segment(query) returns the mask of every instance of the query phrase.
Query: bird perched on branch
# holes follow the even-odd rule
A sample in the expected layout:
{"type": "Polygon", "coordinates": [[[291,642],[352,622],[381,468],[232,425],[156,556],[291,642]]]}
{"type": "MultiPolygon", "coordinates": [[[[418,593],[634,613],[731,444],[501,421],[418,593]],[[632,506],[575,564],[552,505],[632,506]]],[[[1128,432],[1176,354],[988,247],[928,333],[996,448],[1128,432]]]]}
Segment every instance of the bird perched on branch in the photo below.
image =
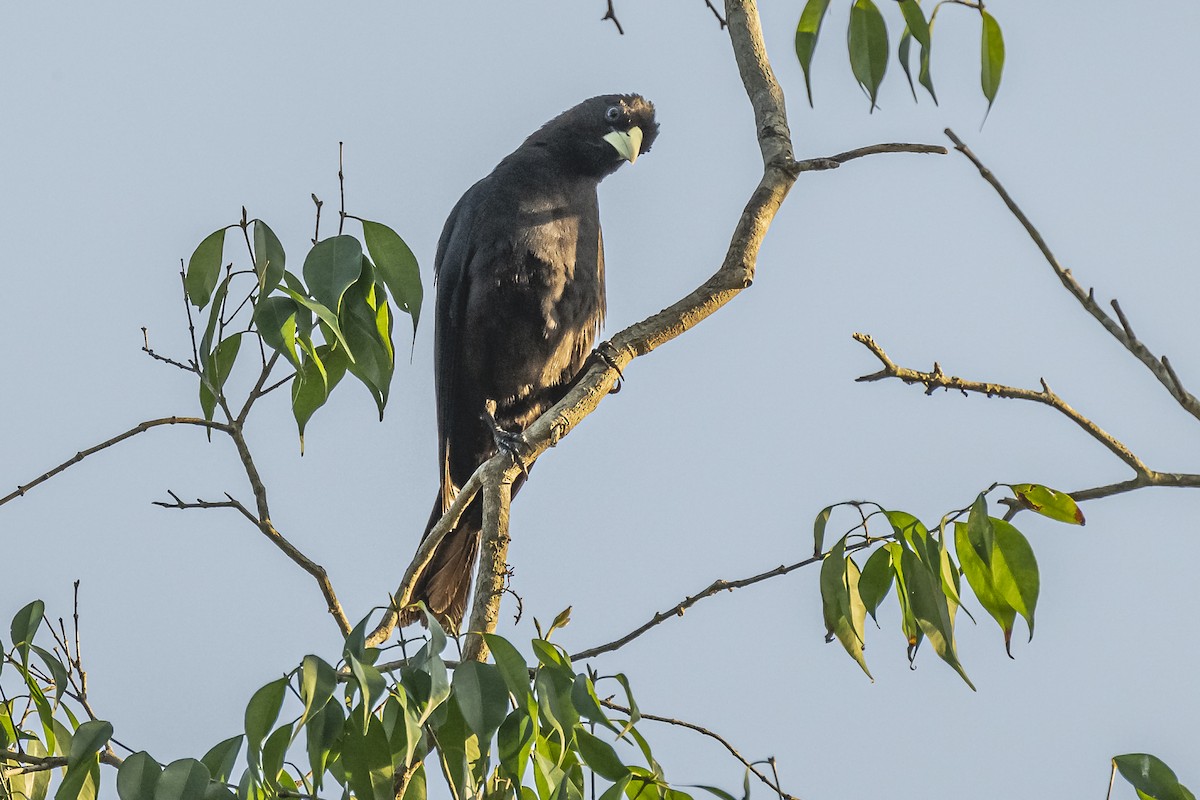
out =
{"type": "MultiPolygon", "coordinates": [[[[658,132],[653,105],[637,94],[592,97],[549,121],[463,195],[450,214],[439,241],[436,258],[435,372],[441,487],[425,533],[426,537],[476,468],[497,452],[497,440],[521,433],[541,413],[562,398],[591,351],[605,316],[604,260],[597,195],[600,180],[650,150],[658,132]]],[[[478,496],[440,545],[415,586],[411,602],[423,601],[444,626],[457,631],[463,618],[482,526],[482,501],[478,496]]],[[[422,618],[411,609],[403,615],[404,624],[422,618]]],[[[524,478],[519,475],[512,488],[515,495],[524,478]]]]}

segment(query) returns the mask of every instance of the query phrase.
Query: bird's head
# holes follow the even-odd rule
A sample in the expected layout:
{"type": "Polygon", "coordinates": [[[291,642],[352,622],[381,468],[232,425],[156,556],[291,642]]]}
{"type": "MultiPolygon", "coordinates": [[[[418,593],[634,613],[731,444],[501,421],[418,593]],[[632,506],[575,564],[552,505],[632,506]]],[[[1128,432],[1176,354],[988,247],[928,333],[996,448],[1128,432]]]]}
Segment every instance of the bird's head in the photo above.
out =
{"type": "Polygon", "coordinates": [[[530,138],[527,144],[550,146],[555,153],[585,174],[603,177],[614,171],[624,162],[634,163],[639,156],[649,151],[657,136],[659,128],[653,104],[638,94],[593,96],[548,122],[530,138]]]}

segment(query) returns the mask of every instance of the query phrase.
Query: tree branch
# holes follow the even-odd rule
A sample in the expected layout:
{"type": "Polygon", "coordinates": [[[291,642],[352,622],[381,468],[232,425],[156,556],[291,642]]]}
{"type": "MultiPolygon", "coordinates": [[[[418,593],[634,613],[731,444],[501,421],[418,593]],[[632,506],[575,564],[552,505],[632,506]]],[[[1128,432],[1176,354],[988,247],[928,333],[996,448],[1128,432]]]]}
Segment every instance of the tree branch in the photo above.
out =
{"type": "MultiPolygon", "coordinates": [[[[696,732],[713,739],[719,743],[763,783],[777,793],[782,800],[800,800],[794,796],[782,790],[777,781],[774,781],[756,768],[755,764],[760,762],[750,762],[724,738],[715,732],[694,723],[667,717],[640,712],[641,718],[685,728],[696,732]]],[[[600,699],[601,705],[619,712],[627,714],[631,714],[631,709],[605,699],[600,699]]]]}
{"type": "Polygon", "coordinates": [[[1134,335],[1128,320],[1115,300],[1111,302],[1119,320],[1113,320],[1096,301],[1092,290],[1085,291],[1068,270],[1061,265],[1040,233],[994,175],[950,128],[944,131],[956,147],[978,170],[981,176],[997,193],[1008,208],[1025,229],[1065,288],[1109,333],[1150,370],[1182,408],[1194,417],[1200,420],[1200,401],[1184,388],[1165,357],[1158,358],[1134,335]]]}
{"type": "Polygon", "coordinates": [[[1069,405],[1050,389],[1046,381],[1041,378],[1042,392],[998,384],[979,382],[946,375],[935,361],[933,372],[914,370],[896,365],[881,347],[868,335],[856,332],[852,337],[871,351],[883,363],[883,368],[878,372],[858,377],[857,382],[871,382],[894,377],[908,384],[919,383],[925,386],[927,395],[938,389],[952,389],[965,393],[974,393],[1041,403],[1057,410],[1103,445],[1139,475],[1148,476],[1153,472],[1125,445],[1069,405]]]}
{"type": "Polygon", "coordinates": [[[166,418],[144,421],[129,430],[90,448],[79,451],[71,458],[23,485],[18,485],[17,489],[0,499],[0,506],[16,498],[23,496],[31,489],[52,478],[91,455],[153,428],[165,425],[192,425],[228,433],[232,430],[228,425],[198,418],[172,416],[166,418]]]}
{"type": "Polygon", "coordinates": [[[473,599],[463,660],[487,661],[488,648],[481,634],[494,632],[499,616],[500,601],[504,592],[507,569],[507,551],[510,540],[508,532],[512,482],[516,476],[506,474],[511,470],[496,464],[483,473],[483,527],[475,586],[475,595],[473,599]]]}
{"type": "Polygon", "coordinates": [[[783,565],[747,578],[731,581],[722,579],[718,579],[702,590],[693,595],[686,597],[668,610],[656,613],[650,620],[627,634],[608,643],[587,649],[571,655],[570,659],[574,662],[617,650],[641,636],[652,628],[674,617],[682,617],[687,610],[700,601],[724,591],[731,591],[758,583],[774,577],[782,576],[802,567],[822,561],[823,556],[814,556],[790,565],[783,565]]]}
{"type": "Polygon", "coordinates": [[[164,508],[184,510],[199,509],[230,508],[239,512],[256,527],[279,549],[290,559],[315,579],[326,602],[327,608],[344,636],[349,634],[352,627],[340,604],[326,570],[308,557],[283,536],[275,527],[268,517],[259,517],[249,510],[244,504],[227,493],[225,501],[207,501],[200,499],[192,502],[184,501],[175,493],[167,490],[174,502],[154,501],[153,504],[164,508]]]}

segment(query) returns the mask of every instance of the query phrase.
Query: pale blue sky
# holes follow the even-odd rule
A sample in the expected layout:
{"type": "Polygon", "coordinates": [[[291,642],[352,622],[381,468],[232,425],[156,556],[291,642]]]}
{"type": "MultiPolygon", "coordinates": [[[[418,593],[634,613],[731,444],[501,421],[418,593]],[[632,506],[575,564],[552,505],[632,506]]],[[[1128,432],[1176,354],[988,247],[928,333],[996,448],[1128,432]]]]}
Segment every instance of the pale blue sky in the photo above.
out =
{"type": "MultiPolygon", "coordinates": [[[[192,382],[140,353],[142,325],[157,350],[183,357],[188,348],[176,269],[203,236],[248,211],[268,221],[298,264],[312,228],[311,191],[336,206],[337,142],[345,141],[348,211],[391,224],[414,247],[431,293],[433,250],[445,216],[459,195],[547,118],[595,93],[640,91],[656,103],[663,132],[651,154],[607,180],[600,193],[608,264],[610,333],[675,301],[714,271],[760,167],[751,118],[726,40],[702,2],[617,2],[626,35],[619,38],[595,3],[393,3],[9,4],[0,14],[0,301],[5,337],[0,485],[12,486],[143,419],[198,412],[192,382]]],[[[766,241],[754,287],[709,321],[628,369],[626,387],[540,464],[514,508],[511,559],[527,614],[514,639],[571,603],[575,622],[557,637],[572,652],[614,638],[718,578],[739,578],[807,555],[814,513],[835,500],[866,497],[932,521],[995,481],[1037,481],[1068,490],[1127,478],[1124,466],[1044,407],[852,381],[878,365],[849,335],[869,331],[902,364],[1033,388],[1040,377],[1160,470],[1195,471],[1200,435],[1157,383],[1065,294],[1017,223],[961,156],[879,156],[799,180],[766,241]]],[[[752,759],[776,755],[785,788],[802,798],[1101,796],[1114,753],[1153,751],[1198,788],[1196,637],[1187,607],[1200,494],[1163,490],[1088,504],[1083,530],[1021,516],[1043,575],[1037,637],[1007,660],[991,620],[959,624],[960,655],[979,692],[973,693],[928,649],[909,671],[892,601],[867,640],[872,685],[836,644],[824,645],[815,569],[705,602],[597,665],[630,674],[642,708],[716,728],[752,759]]],[[[1120,300],[1140,337],[1197,388],[1195,224],[1195,4],[1172,1],[1117,16],[1085,1],[989,5],[1003,26],[1010,56],[1000,96],[985,126],[978,84],[978,18],[965,8],[944,7],[934,36],[934,76],[943,106],[913,102],[894,62],[874,115],[855,86],[843,51],[847,3],[838,1],[815,61],[816,110],[808,109],[790,40],[802,3],[766,3],[764,24],[800,156],[827,155],[883,140],[946,143],[941,129],[952,126],[998,174],[1083,285],[1120,300]]],[[[193,430],[159,429],[94,458],[0,511],[0,619],[39,596],[55,616],[69,613],[71,580],[82,578],[84,645],[94,704],[122,740],[163,760],[196,755],[239,730],[249,693],[314,651],[335,658],[338,638],[312,582],[233,512],[168,512],[149,505],[171,489],[186,497],[250,496],[231,447],[193,430]]],[[[367,392],[347,385],[311,423],[301,461],[283,392],[254,412],[250,434],[281,531],[328,570],[352,618],[392,591],[419,537],[437,484],[429,312],[410,364],[399,364],[386,420],[378,424],[367,392]]],[[[740,786],[741,768],[701,737],[646,725],[674,782],[740,786]]]]}

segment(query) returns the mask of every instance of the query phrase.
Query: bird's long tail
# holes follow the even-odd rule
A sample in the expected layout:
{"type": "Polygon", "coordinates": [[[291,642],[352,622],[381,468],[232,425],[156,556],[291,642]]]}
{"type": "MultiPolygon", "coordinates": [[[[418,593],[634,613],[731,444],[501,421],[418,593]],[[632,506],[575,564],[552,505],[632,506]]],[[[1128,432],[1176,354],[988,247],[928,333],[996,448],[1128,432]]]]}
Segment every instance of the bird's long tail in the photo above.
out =
{"type": "MultiPolygon", "coordinates": [[[[412,594],[411,603],[423,602],[447,631],[455,633],[460,630],[467,604],[472,580],[472,569],[478,549],[482,522],[482,504],[477,499],[469,505],[456,527],[439,544],[432,559],[420,576],[412,594]]],[[[441,518],[443,512],[442,499],[438,495],[423,540],[441,518]]],[[[424,617],[419,611],[407,610],[401,614],[401,625],[407,625],[416,622],[424,623],[424,617]]]]}

